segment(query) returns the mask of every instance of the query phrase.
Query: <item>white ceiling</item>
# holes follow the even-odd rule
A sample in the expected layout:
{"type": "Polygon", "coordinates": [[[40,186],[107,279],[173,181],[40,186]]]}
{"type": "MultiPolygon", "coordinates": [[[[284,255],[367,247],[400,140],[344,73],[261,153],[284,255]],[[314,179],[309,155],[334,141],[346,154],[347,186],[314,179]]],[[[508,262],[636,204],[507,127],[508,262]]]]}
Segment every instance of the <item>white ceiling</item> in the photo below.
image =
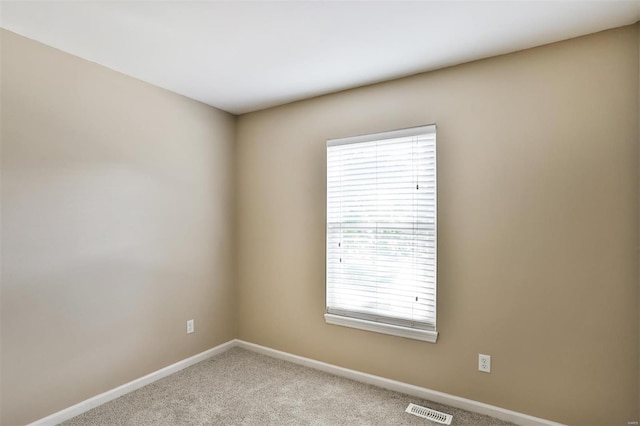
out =
{"type": "Polygon", "coordinates": [[[318,95],[391,79],[531,47],[633,23],[640,19],[640,1],[421,1],[407,2],[385,1],[334,1],[182,1],[1,1],[0,6],[0,26],[16,33],[227,111],[239,114],[318,95]]]}

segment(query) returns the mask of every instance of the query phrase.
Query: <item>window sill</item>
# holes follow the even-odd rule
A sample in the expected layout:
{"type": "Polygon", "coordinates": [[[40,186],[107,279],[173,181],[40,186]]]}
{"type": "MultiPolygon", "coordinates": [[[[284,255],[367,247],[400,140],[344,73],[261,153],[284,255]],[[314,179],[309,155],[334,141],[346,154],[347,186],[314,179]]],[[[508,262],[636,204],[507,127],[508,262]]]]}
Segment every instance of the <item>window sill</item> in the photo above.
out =
{"type": "Polygon", "coordinates": [[[434,331],[415,329],[393,325],[380,323],[353,318],[330,314],[325,314],[324,317],[327,324],[349,327],[369,331],[413,339],[433,343],[437,342],[438,332],[434,331]]]}

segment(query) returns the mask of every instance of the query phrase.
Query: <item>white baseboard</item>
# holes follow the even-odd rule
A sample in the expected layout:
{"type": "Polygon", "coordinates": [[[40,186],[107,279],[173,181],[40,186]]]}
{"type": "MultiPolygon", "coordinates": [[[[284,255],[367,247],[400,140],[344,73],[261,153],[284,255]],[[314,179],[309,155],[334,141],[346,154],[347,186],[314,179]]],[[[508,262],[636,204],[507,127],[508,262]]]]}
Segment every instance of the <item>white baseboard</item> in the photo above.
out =
{"type": "Polygon", "coordinates": [[[280,351],[245,341],[234,339],[137,379],[105,392],[31,423],[27,426],[53,426],[70,419],[96,407],[181,370],[237,346],[255,352],[336,375],[427,400],[486,415],[525,426],[563,426],[562,424],[479,402],[433,390],[404,383],[368,374],[280,351]]]}
{"type": "Polygon", "coordinates": [[[368,374],[284,352],[236,339],[234,345],[262,354],[336,375],[401,393],[481,414],[488,415],[492,417],[525,426],[563,426],[562,424],[513,411],[468,399],[425,388],[368,374]]]}
{"type": "Polygon", "coordinates": [[[195,364],[236,346],[236,341],[232,340],[183,360],[175,363],[144,376],[88,399],[29,424],[28,426],[53,426],[79,415],[89,410],[133,391],[195,364]]]}

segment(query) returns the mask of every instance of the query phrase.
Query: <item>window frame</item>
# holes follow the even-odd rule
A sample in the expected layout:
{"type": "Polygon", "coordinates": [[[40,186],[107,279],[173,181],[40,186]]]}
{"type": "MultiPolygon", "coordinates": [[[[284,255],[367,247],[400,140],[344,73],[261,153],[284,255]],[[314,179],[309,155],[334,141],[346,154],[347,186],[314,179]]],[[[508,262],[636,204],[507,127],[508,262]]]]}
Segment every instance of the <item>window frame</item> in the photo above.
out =
{"type": "Polygon", "coordinates": [[[326,160],[327,178],[326,197],[329,192],[328,159],[330,146],[378,141],[429,134],[433,134],[434,166],[433,176],[435,181],[435,194],[433,199],[435,211],[434,235],[433,240],[435,244],[434,277],[434,293],[433,300],[435,304],[433,318],[434,322],[433,329],[416,328],[389,323],[376,321],[328,312],[329,306],[329,290],[327,270],[328,266],[329,228],[328,199],[326,199],[325,211],[326,215],[325,220],[325,235],[326,239],[325,254],[325,310],[324,319],[327,324],[342,326],[429,342],[435,343],[439,335],[436,327],[437,311],[437,256],[438,252],[437,237],[437,201],[438,195],[437,186],[437,157],[436,124],[420,126],[369,134],[327,140],[326,160]]]}

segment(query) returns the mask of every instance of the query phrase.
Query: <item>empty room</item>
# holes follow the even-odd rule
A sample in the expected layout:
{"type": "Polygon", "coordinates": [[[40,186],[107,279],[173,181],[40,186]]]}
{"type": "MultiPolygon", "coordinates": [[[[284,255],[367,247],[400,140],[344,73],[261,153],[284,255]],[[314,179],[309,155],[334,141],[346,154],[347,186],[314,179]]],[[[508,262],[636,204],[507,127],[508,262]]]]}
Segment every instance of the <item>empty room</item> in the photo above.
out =
{"type": "Polygon", "coordinates": [[[640,412],[640,1],[1,1],[0,6],[0,422],[1,426],[88,425],[639,425],[640,412]]]}

